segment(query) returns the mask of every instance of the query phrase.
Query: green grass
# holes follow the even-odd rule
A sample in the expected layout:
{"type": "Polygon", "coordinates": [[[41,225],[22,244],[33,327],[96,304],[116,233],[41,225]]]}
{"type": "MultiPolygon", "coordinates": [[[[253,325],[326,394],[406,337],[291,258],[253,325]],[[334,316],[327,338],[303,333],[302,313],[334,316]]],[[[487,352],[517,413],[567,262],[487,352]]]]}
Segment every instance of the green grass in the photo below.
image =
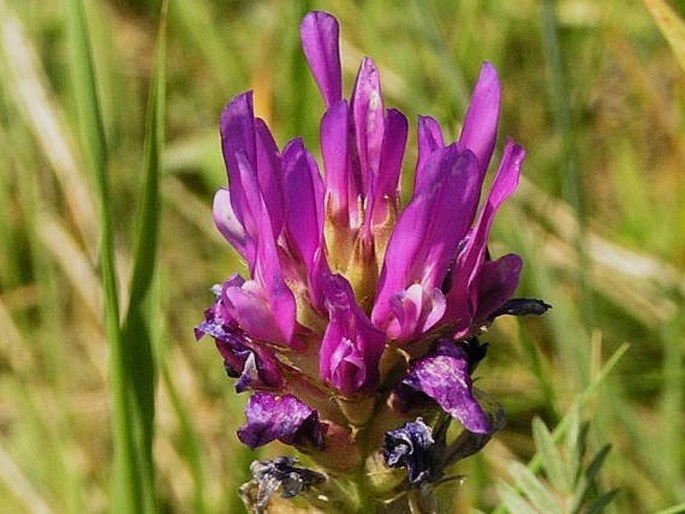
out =
{"type": "MultiPolygon", "coordinates": [[[[513,135],[528,151],[523,185],[495,224],[493,254],[515,251],[526,259],[520,294],[543,297],[555,307],[543,319],[500,320],[490,333],[491,353],[479,372],[481,387],[502,402],[509,415],[509,426],[479,455],[457,471],[467,475],[455,509],[491,511],[499,504],[495,485],[509,479],[508,462],[515,459],[537,470],[531,418],[541,416],[560,442],[574,404],[589,421],[591,456],[608,442],[613,446],[598,477],[604,491],[620,488],[608,512],[685,512],[685,237],[685,70],[682,66],[685,31],[674,2],[626,0],[406,2],[347,2],[171,0],[166,31],[160,27],[161,2],[125,0],[0,1],[0,506],[9,512],[241,512],[236,487],[245,480],[251,455],[235,438],[244,399],[235,395],[211,342],[194,343],[192,330],[211,298],[208,288],[242,267],[233,251],[215,234],[210,209],[213,191],[225,182],[217,131],[218,116],[228,98],[253,87],[258,113],[272,125],[279,144],[300,133],[315,151],[322,105],[298,47],[298,22],[307,9],[325,7],[341,20],[347,92],[362,54],[373,55],[381,70],[386,102],[409,115],[412,133],[404,172],[413,168],[416,115],[432,114],[455,136],[482,60],[493,61],[500,73],[504,94],[500,136],[513,135]]],[[[407,174],[403,194],[406,199],[412,181],[407,174]]]]}

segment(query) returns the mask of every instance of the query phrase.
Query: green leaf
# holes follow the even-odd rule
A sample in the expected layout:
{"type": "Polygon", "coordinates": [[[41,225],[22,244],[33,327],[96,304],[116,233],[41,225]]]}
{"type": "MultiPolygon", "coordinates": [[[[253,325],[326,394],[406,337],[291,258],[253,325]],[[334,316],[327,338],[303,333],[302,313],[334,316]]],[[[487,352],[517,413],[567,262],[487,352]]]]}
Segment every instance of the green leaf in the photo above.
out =
{"type": "Polygon", "coordinates": [[[595,456],[584,475],[591,481],[595,479],[611,449],[611,445],[606,443],[595,456]]]}
{"type": "Polygon", "coordinates": [[[149,305],[156,269],[159,223],[161,209],[160,194],[161,157],[164,143],[164,114],[165,80],[164,76],[166,8],[165,4],[158,36],[155,70],[149,98],[145,140],[144,182],[140,202],[133,271],[128,308],[124,324],[124,334],[127,358],[129,359],[130,379],[135,392],[138,406],[146,421],[145,428],[151,428],[154,403],[153,379],[155,375],[152,341],[150,340],[149,305]]]}
{"type": "Polygon", "coordinates": [[[512,487],[504,482],[500,482],[497,487],[499,495],[505,508],[512,514],[538,514],[528,502],[520,496],[518,492],[512,487]]]}
{"type": "Polygon", "coordinates": [[[123,352],[128,383],[132,389],[129,404],[132,415],[133,427],[136,431],[137,475],[140,486],[140,497],[138,501],[143,511],[150,512],[155,510],[154,467],[152,452],[154,434],[155,388],[157,374],[151,325],[152,291],[156,268],[160,212],[161,208],[160,195],[161,158],[164,144],[166,17],[168,2],[163,4],[157,43],[155,69],[148,104],[145,141],[144,183],[140,201],[132,281],[128,308],[123,327],[123,352]]]}
{"type": "Polygon", "coordinates": [[[153,278],[159,212],[159,169],[163,131],[163,100],[164,24],[161,31],[157,57],[157,65],[148,120],[145,183],[141,204],[141,214],[131,295],[123,331],[120,326],[118,294],[116,284],[113,237],[113,221],[109,190],[107,145],[97,93],[97,83],[92,58],[87,20],[81,0],[65,0],[72,80],[76,102],[82,148],[89,167],[95,176],[100,198],[101,253],[100,262],[104,295],[106,332],[111,351],[110,372],[113,401],[113,443],[115,456],[113,477],[114,495],[111,504],[112,509],[126,513],[155,512],[152,449],[152,436],[154,413],[154,384],[155,376],[149,327],[146,321],[145,308],[153,278]]]}
{"type": "Polygon", "coordinates": [[[197,514],[202,514],[208,511],[205,496],[205,476],[201,451],[196,432],[191,416],[188,415],[187,408],[190,405],[184,405],[182,400],[179,395],[168,366],[164,365],[161,370],[162,378],[165,388],[169,395],[171,404],[179,423],[181,448],[182,454],[188,463],[195,485],[195,489],[193,497],[193,512],[197,514]]]}
{"type": "Polygon", "coordinates": [[[587,514],[601,514],[618,493],[618,488],[603,494],[596,500],[591,504],[587,511],[587,514]]]}
{"type": "Polygon", "coordinates": [[[527,496],[537,510],[549,514],[562,514],[561,509],[547,489],[531,471],[525,466],[518,462],[514,461],[509,464],[509,472],[515,482],[517,487],[527,496]]]}
{"type": "Polygon", "coordinates": [[[601,468],[612,446],[608,444],[601,448],[599,452],[595,456],[585,472],[579,479],[572,497],[569,511],[573,513],[579,512],[585,501],[589,490],[594,484],[595,479],[601,468]]]}
{"type": "Polygon", "coordinates": [[[585,453],[585,441],[587,433],[587,425],[583,428],[581,427],[580,416],[578,408],[574,406],[569,413],[569,426],[564,439],[564,453],[565,457],[564,468],[566,480],[568,484],[573,484],[579,475],[582,459],[585,453]]]}
{"type": "Polygon", "coordinates": [[[665,0],[643,0],[646,6],[654,18],[659,28],[671,47],[673,52],[681,67],[685,70],[685,23],[669,5],[665,0]]]}
{"type": "Polygon", "coordinates": [[[136,478],[135,436],[127,403],[127,389],[122,336],[119,323],[119,309],[113,239],[113,220],[109,193],[107,144],[99,105],[94,67],[92,59],[88,28],[81,0],[65,0],[67,37],[69,45],[69,63],[74,97],[76,101],[81,146],[91,173],[95,176],[99,195],[100,205],[99,219],[101,232],[100,269],[104,298],[106,335],[110,348],[110,374],[113,409],[112,419],[115,467],[114,472],[115,504],[125,512],[137,512],[139,493],[139,483],[136,478]]]}
{"type": "MultiPolygon", "coordinates": [[[[630,344],[622,344],[609,359],[594,379],[578,397],[575,404],[580,410],[592,397],[599,387],[629,348],[630,344]]],[[[561,439],[567,430],[572,417],[572,412],[568,412],[557,426],[551,436],[554,444],[561,439]]],[[[533,472],[538,471],[543,460],[540,449],[528,464],[528,468],[533,472]]],[[[505,510],[505,506],[501,503],[492,512],[492,514],[503,514],[505,510]]]]}
{"type": "Polygon", "coordinates": [[[564,492],[571,490],[571,484],[567,481],[564,466],[560,453],[556,447],[552,435],[542,420],[536,417],[532,422],[533,437],[538,451],[541,456],[545,472],[550,481],[557,490],[564,492]]]}

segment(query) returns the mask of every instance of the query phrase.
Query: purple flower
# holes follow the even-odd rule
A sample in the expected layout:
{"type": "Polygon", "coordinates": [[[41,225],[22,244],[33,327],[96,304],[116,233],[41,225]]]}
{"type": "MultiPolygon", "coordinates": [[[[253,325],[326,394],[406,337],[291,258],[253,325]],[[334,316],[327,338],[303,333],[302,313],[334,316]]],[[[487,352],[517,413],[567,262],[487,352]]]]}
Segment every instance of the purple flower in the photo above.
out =
{"type": "Polygon", "coordinates": [[[248,389],[269,389],[276,390],[283,386],[283,380],[278,369],[278,364],[273,354],[266,349],[256,344],[248,337],[231,316],[226,306],[227,301],[226,292],[229,288],[242,285],[243,279],[236,275],[221,286],[215,286],[216,296],[216,303],[205,312],[205,321],[195,328],[196,339],[200,339],[203,335],[208,335],[214,338],[217,348],[224,359],[224,366],[228,375],[238,379],[235,386],[237,392],[242,392],[248,389]]]}
{"type": "Polygon", "coordinates": [[[338,27],[336,19],[324,12],[311,12],[304,17],[301,27],[301,35],[304,52],[327,108],[321,124],[321,149],[325,173],[327,196],[326,211],[329,217],[329,245],[343,249],[342,255],[334,254],[332,261],[337,271],[345,271],[349,265],[344,253],[368,243],[372,237],[384,246],[387,233],[383,226],[394,218],[398,209],[398,184],[408,131],[407,118],[396,109],[384,110],[379,73],[374,61],[367,57],[362,60],[349,101],[342,99],[341,70],[338,41],[338,27]]]}
{"type": "Polygon", "coordinates": [[[402,381],[401,386],[423,393],[432,399],[446,412],[461,423],[468,431],[476,433],[489,433],[492,428],[488,417],[475,398],[473,394],[470,374],[475,364],[466,344],[445,340],[441,340],[432,352],[412,363],[408,372],[402,381]]]}
{"type": "MultiPolygon", "coordinates": [[[[548,306],[537,300],[512,300],[523,261],[514,253],[492,260],[487,245],[490,228],[501,205],[516,189],[525,151],[508,139],[491,188],[481,203],[481,192],[496,144],[500,101],[500,83],[493,65],[483,64],[458,140],[446,143],[439,122],[425,115],[418,120],[418,153],[413,194],[403,210],[400,205],[399,180],[407,141],[408,121],[400,111],[384,106],[379,70],[371,58],[363,58],[348,99],[344,97],[337,20],[325,12],[311,12],[304,17],[300,29],[304,54],[322,96],[325,110],[320,125],[321,168],[299,137],[279,148],[264,121],[255,117],[251,91],[239,94],[225,106],[220,123],[222,147],[230,188],[217,191],[212,209],[218,230],[246,261],[249,277],[233,276],[216,291],[216,300],[195,333],[213,337],[230,376],[237,378],[237,391],[254,390],[246,409],[247,423],[238,430],[239,438],[252,449],[275,440],[309,449],[330,465],[348,471],[364,462],[374,442],[376,449],[386,428],[395,427],[400,408],[412,409],[418,396],[434,420],[442,409],[473,434],[490,434],[494,426],[473,395],[471,375],[485,348],[473,342],[483,327],[502,314],[541,314],[548,306]]],[[[426,424],[395,433],[388,462],[407,462],[414,482],[422,473],[418,460],[423,443],[420,428],[426,424]]]]}
{"type": "Polygon", "coordinates": [[[321,342],[320,359],[320,374],[323,379],[345,395],[349,395],[362,391],[374,390],[379,381],[378,364],[386,342],[385,335],[371,323],[356,302],[349,283],[339,275],[327,277],[324,288],[329,312],[329,322],[321,342]]]}
{"type": "Polygon", "coordinates": [[[253,449],[275,440],[288,444],[303,446],[312,445],[317,448],[322,449],[324,445],[323,438],[326,429],[325,425],[319,422],[318,413],[291,395],[280,396],[267,393],[257,392],[250,399],[246,409],[247,423],[238,430],[238,437],[245,444],[253,449]]]}

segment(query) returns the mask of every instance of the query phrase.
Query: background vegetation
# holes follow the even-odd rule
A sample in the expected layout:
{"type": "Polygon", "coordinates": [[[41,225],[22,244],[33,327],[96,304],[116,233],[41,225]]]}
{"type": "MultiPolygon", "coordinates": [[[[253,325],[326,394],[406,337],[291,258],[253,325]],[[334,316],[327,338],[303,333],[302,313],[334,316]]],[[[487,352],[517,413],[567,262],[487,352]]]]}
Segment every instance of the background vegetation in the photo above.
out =
{"type": "MultiPolygon", "coordinates": [[[[216,122],[225,102],[240,91],[254,88],[257,112],[269,121],[280,143],[301,133],[312,150],[318,147],[317,127],[323,106],[305,66],[298,39],[299,19],[310,8],[325,8],[340,18],[347,91],[363,53],[373,56],[380,67],[387,103],[401,108],[411,120],[413,144],[417,114],[433,114],[455,136],[482,60],[493,61],[501,75],[504,97],[500,136],[512,135],[529,150],[523,185],[496,222],[493,252],[518,251],[527,261],[520,294],[545,298],[555,308],[542,319],[501,320],[489,335],[491,353],[480,369],[480,386],[505,406],[510,424],[482,453],[455,470],[467,476],[454,511],[491,510],[499,501],[497,483],[511,480],[508,461],[528,462],[535,451],[530,421],[538,415],[552,428],[581,400],[581,417],[592,421],[588,441],[594,452],[607,442],[613,446],[599,479],[604,490],[620,488],[610,512],[685,512],[685,316],[685,93],[684,46],[678,50],[677,25],[658,17],[674,45],[670,46],[647,7],[656,0],[502,0],[345,2],[170,0],[166,48],[156,43],[161,5],[156,0],[86,0],[84,12],[76,0],[0,0],[0,510],[4,512],[145,512],[242,512],[236,491],[255,455],[239,445],[233,431],[242,423],[243,398],[235,395],[211,342],[194,343],[192,329],[211,300],[208,288],[242,266],[214,229],[210,209],[212,193],[225,182],[216,122]],[[618,350],[622,356],[599,387],[591,388],[604,364],[618,350]]],[[[411,149],[404,168],[409,174],[416,153],[411,149]]],[[[670,4],[683,16],[685,3],[670,4]]]]}

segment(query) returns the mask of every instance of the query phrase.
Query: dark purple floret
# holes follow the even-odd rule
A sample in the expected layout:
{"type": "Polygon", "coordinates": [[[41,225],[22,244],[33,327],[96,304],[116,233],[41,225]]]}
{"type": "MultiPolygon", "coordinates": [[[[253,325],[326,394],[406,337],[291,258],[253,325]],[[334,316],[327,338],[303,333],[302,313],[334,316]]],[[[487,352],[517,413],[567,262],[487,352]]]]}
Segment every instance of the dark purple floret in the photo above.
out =
{"type": "Polygon", "coordinates": [[[252,475],[252,481],[241,487],[242,494],[247,496],[248,504],[252,506],[258,514],[263,512],[273,494],[280,489],[282,498],[293,498],[310,487],[323,483],[326,479],[325,475],[309,469],[297,466],[297,459],[286,456],[282,456],[272,460],[253,461],[250,467],[252,475]],[[251,485],[256,485],[256,491],[252,490],[251,485]]]}
{"type": "MultiPolygon", "coordinates": [[[[423,393],[432,399],[449,414],[463,425],[467,430],[477,433],[491,433],[490,422],[473,395],[470,371],[473,366],[467,345],[463,343],[456,343],[450,340],[441,340],[433,351],[412,363],[408,373],[402,381],[403,385],[409,388],[423,393]]],[[[402,396],[402,387],[397,392],[402,396]]]]}
{"type": "Polygon", "coordinates": [[[250,399],[246,408],[247,423],[238,429],[238,437],[245,444],[253,449],[275,440],[294,446],[307,446],[312,445],[319,449],[323,449],[323,439],[326,429],[326,425],[319,422],[318,412],[309,407],[292,395],[285,395],[281,396],[263,392],[256,392],[250,399]]]}
{"type": "Polygon", "coordinates": [[[224,360],[224,367],[229,377],[238,378],[235,387],[238,394],[248,389],[267,389],[276,390],[282,387],[283,379],[280,373],[276,359],[268,350],[252,344],[251,340],[230,315],[226,308],[224,294],[226,288],[242,283],[242,279],[236,275],[222,286],[216,286],[212,289],[216,297],[216,303],[205,311],[205,320],[195,328],[195,335],[198,340],[206,334],[214,339],[216,345],[224,360]]]}
{"type": "MultiPolygon", "coordinates": [[[[261,389],[278,390],[282,388],[284,382],[279,370],[275,357],[267,351],[257,347],[253,349],[250,348],[245,359],[242,364],[242,368],[235,386],[236,392],[240,393],[250,389],[261,389]]],[[[225,360],[225,366],[228,374],[229,369],[227,363],[229,361],[225,360]]]]}
{"type": "Polygon", "coordinates": [[[435,469],[435,458],[432,450],[435,444],[430,427],[423,422],[422,418],[418,418],[413,422],[409,422],[397,429],[385,433],[382,449],[383,455],[387,465],[392,468],[407,468],[409,481],[415,485],[431,479],[435,469]]]}

